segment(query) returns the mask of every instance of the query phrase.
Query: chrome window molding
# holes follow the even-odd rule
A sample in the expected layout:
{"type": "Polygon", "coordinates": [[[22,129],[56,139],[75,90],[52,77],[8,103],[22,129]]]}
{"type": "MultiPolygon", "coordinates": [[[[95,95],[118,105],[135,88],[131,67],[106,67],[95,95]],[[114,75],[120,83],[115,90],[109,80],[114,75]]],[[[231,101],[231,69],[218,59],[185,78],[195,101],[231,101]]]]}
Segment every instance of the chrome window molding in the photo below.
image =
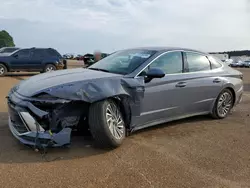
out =
{"type": "MultiPolygon", "coordinates": [[[[200,52],[193,51],[187,50],[170,50],[172,51],[168,51],[164,52],[156,57],[143,68],[142,69],[142,70],[138,72],[134,78],[137,78],[141,76],[137,76],[142,72],[156,60],[163,55],[168,54],[166,53],[177,52],[184,52],[182,53],[189,52],[198,54],[208,57],[208,54],[200,52]]],[[[165,74],[168,75],[174,75],[187,74],[200,73],[204,73],[208,71],[212,72],[216,72],[219,69],[223,68],[224,66],[223,64],[219,64],[222,66],[215,69],[212,69],[203,71],[187,72],[181,73],[165,74]]],[[[208,58],[207,58],[210,63],[211,63],[208,58]]]]}

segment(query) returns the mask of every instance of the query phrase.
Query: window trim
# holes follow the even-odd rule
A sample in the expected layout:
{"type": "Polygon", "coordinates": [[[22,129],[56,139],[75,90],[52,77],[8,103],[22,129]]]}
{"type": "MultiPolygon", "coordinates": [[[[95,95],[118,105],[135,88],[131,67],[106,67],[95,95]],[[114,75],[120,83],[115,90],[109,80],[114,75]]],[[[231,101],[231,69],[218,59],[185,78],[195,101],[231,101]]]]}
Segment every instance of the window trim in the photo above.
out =
{"type": "MultiPolygon", "coordinates": [[[[134,77],[135,78],[139,78],[140,76],[138,75],[142,73],[141,72],[145,70],[151,63],[159,57],[167,53],[174,52],[182,52],[184,60],[184,65],[188,67],[187,65],[188,65],[186,60],[185,57],[186,59],[185,55],[186,57],[186,52],[190,52],[199,54],[204,56],[208,56],[208,54],[201,52],[194,51],[190,50],[169,50],[171,51],[167,51],[160,54],[149,62],[146,66],[139,71],[134,77]]],[[[183,74],[188,75],[186,74],[202,73],[208,72],[208,70],[204,71],[190,72],[177,73],[169,74],[166,75],[178,75],[183,74]]],[[[222,69],[224,66],[224,64],[221,64],[222,66],[218,68],[214,69],[210,69],[210,72],[215,72],[219,69],[222,69]]]]}

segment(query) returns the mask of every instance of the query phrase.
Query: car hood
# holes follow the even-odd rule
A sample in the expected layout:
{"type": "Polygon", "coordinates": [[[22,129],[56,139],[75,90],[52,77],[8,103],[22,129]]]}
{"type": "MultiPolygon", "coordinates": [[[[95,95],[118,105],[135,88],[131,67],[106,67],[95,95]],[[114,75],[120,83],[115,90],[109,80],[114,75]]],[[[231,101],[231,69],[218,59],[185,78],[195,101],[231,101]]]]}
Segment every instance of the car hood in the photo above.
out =
{"type": "Polygon", "coordinates": [[[122,77],[121,75],[110,73],[81,68],[76,69],[60,70],[48,73],[38,74],[40,75],[33,76],[26,80],[21,82],[17,87],[16,92],[24,96],[29,97],[33,96],[47,89],[60,86],[67,84],[75,85],[73,84],[76,83],[86,83],[93,82],[97,79],[112,78],[118,77],[122,77]]]}

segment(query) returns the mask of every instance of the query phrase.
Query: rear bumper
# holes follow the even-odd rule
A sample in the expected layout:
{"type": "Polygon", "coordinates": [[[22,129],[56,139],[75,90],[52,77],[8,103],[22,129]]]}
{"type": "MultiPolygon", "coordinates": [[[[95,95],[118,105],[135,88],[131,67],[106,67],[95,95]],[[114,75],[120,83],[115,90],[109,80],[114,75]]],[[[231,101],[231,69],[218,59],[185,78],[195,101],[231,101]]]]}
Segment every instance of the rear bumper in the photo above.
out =
{"type": "Polygon", "coordinates": [[[63,64],[58,64],[57,66],[56,64],[56,69],[59,70],[65,69],[65,65],[63,64]]]}

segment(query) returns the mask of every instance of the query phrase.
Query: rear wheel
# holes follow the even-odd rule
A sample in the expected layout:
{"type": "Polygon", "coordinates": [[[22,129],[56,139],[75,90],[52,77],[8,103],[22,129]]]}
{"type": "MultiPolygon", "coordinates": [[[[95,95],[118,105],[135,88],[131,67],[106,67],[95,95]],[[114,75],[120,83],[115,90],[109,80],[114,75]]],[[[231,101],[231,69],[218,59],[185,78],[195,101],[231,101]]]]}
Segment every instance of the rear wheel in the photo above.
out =
{"type": "Polygon", "coordinates": [[[51,72],[56,70],[56,67],[52,64],[47,64],[44,69],[44,72],[51,72]]]}
{"type": "Polygon", "coordinates": [[[216,118],[217,119],[222,119],[226,117],[227,117],[231,110],[233,106],[234,97],[232,93],[229,89],[225,89],[219,94],[218,98],[217,98],[213,108],[212,117],[216,118]]]}
{"type": "Polygon", "coordinates": [[[96,145],[103,148],[115,148],[121,145],[125,137],[125,124],[120,108],[114,101],[110,100],[104,100],[106,101],[102,101],[95,103],[90,106],[89,113],[89,125],[90,131],[92,135],[94,138],[96,145]]]}
{"type": "Polygon", "coordinates": [[[0,76],[5,76],[6,72],[7,74],[7,69],[5,65],[1,64],[0,65],[0,76]]]}

